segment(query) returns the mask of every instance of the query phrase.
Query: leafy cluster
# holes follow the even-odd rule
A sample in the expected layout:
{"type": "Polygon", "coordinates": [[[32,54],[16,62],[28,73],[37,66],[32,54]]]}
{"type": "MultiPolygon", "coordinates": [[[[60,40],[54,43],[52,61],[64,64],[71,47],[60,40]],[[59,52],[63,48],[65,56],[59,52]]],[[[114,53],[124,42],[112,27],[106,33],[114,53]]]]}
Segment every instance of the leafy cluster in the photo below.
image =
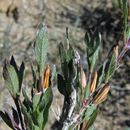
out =
{"type": "Polygon", "coordinates": [[[0,114],[1,116],[8,126],[14,130],[43,130],[48,119],[48,114],[49,110],[53,97],[52,93],[51,80],[52,82],[55,69],[52,70],[52,77],[51,74],[50,65],[45,66],[46,57],[48,45],[48,40],[46,27],[41,27],[41,28],[37,33],[35,47],[35,49],[34,47],[37,64],[37,70],[34,70],[32,65],[31,69],[32,67],[33,84],[31,90],[31,95],[30,95],[26,92],[25,88],[22,88],[22,83],[24,71],[24,63],[22,63],[20,67],[18,67],[13,56],[12,57],[10,61],[10,62],[5,61],[5,64],[3,70],[3,74],[5,81],[5,86],[9,91],[15,103],[16,107],[12,107],[12,117],[6,112],[2,112],[1,110],[0,114]],[[21,97],[23,97],[23,101],[22,99],[21,97]]]}

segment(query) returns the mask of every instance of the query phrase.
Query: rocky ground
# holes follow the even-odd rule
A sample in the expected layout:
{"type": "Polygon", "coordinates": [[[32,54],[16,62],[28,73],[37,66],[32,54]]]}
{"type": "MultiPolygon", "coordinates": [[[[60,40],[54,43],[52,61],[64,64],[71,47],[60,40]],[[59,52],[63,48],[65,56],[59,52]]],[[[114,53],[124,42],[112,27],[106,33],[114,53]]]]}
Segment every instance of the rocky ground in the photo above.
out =
{"type": "MultiPolygon", "coordinates": [[[[31,79],[30,74],[30,69],[29,64],[34,61],[33,50],[33,44],[37,28],[40,23],[45,23],[48,27],[50,49],[49,47],[48,61],[57,65],[58,65],[59,61],[58,57],[58,51],[57,47],[59,42],[64,39],[65,33],[65,28],[68,27],[73,38],[73,45],[80,53],[83,60],[85,51],[83,42],[85,32],[88,30],[93,30],[97,29],[102,33],[104,51],[103,55],[105,55],[107,50],[121,38],[122,27],[121,26],[121,13],[117,4],[116,1],[106,0],[63,0],[65,1],[57,0],[7,0],[0,0],[0,62],[0,77],[2,77],[2,65],[5,58],[9,59],[10,55],[14,55],[19,64],[23,59],[27,66],[26,69],[26,77],[24,81],[24,85],[30,84],[31,79]]],[[[129,54],[127,54],[123,64],[114,76],[114,78],[111,83],[112,87],[111,93],[108,101],[101,106],[101,110],[95,123],[95,129],[102,130],[126,130],[130,129],[130,72],[130,65],[129,54]]],[[[13,103],[8,93],[4,88],[3,80],[4,79],[0,78],[0,109],[8,109],[9,107],[7,104],[11,102],[13,103]]],[[[53,108],[55,109],[55,105],[58,104],[62,105],[62,100],[61,95],[57,92],[56,88],[53,88],[56,93],[55,95],[56,99],[53,104],[53,108]]],[[[0,130],[4,130],[8,129],[0,118],[0,130]]],[[[54,117],[51,116],[50,125],[54,121],[54,117]]],[[[51,115],[54,113],[51,110],[51,115]]]]}

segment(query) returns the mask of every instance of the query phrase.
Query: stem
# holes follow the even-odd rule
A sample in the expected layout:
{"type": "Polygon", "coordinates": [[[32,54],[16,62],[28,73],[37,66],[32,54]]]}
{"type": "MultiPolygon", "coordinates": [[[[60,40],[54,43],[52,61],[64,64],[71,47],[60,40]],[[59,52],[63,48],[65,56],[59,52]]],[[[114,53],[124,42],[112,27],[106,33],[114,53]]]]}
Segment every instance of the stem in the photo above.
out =
{"type": "Polygon", "coordinates": [[[22,117],[21,110],[19,106],[19,102],[18,101],[19,97],[15,97],[17,98],[13,98],[17,109],[20,120],[21,124],[22,130],[26,130],[24,127],[23,118],[22,117]]]}
{"type": "Polygon", "coordinates": [[[63,122],[63,125],[62,130],[67,130],[71,124],[71,120],[72,116],[76,103],[76,94],[77,96],[76,91],[74,88],[73,91],[71,94],[71,102],[69,106],[69,111],[68,111],[66,120],[63,122]]]}
{"type": "Polygon", "coordinates": [[[122,59],[122,58],[127,51],[128,51],[127,47],[125,46],[118,57],[118,62],[116,63],[120,63],[122,59]]]}

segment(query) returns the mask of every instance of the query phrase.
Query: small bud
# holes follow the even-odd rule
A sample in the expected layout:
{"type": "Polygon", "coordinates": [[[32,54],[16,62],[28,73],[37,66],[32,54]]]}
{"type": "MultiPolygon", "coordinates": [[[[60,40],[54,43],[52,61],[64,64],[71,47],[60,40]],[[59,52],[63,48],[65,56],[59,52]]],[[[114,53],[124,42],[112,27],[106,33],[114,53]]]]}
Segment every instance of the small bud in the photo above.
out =
{"type": "Polygon", "coordinates": [[[95,71],[94,76],[92,83],[90,87],[90,91],[92,94],[95,90],[97,81],[97,71],[95,71]]]}
{"type": "Polygon", "coordinates": [[[82,88],[85,89],[86,85],[86,76],[84,71],[82,67],[81,65],[81,82],[80,80],[82,88]]]}
{"type": "Polygon", "coordinates": [[[49,81],[51,70],[50,71],[50,66],[48,64],[44,72],[42,83],[42,88],[43,90],[49,87],[49,81]]]}
{"type": "Polygon", "coordinates": [[[108,93],[110,89],[110,85],[109,84],[105,84],[101,89],[99,89],[97,93],[93,99],[93,103],[97,105],[101,103],[106,100],[107,96],[108,93]]]}

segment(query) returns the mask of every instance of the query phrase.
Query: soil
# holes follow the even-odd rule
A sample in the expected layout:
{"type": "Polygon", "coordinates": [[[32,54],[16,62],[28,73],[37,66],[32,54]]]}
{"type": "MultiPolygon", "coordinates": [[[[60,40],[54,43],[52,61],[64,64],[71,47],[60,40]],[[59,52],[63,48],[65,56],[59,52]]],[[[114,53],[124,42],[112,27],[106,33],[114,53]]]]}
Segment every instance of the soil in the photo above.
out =
{"type": "MultiPolygon", "coordinates": [[[[119,8],[118,2],[110,0],[46,0],[33,0],[29,1],[23,0],[0,0],[0,64],[0,77],[2,77],[2,68],[4,59],[8,59],[13,54],[19,65],[23,60],[26,65],[26,76],[24,80],[24,86],[31,86],[30,65],[31,61],[34,63],[33,47],[35,35],[37,30],[40,23],[46,24],[48,28],[49,38],[49,46],[48,63],[59,65],[58,51],[57,47],[60,41],[64,41],[65,31],[66,27],[68,27],[69,31],[73,38],[73,42],[71,43],[79,52],[81,56],[81,60],[84,61],[85,57],[85,51],[84,36],[86,31],[93,31],[97,30],[101,33],[103,41],[103,54],[102,59],[107,54],[111,47],[113,45],[120,41],[119,44],[123,45],[122,40],[122,23],[121,12],[119,8]]],[[[129,53],[127,53],[124,58],[121,67],[117,71],[112,80],[111,83],[112,88],[108,99],[99,109],[101,109],[94,125],[96,130],[130,130],[130,66],[130,62],[129,53]]],[[[3,78],[0,78],[0,110],[9,109],[9,104],[13,104],[12,100],[4,86],[3,78]]],[[[57,103],[61,108],[63,98],[54,86],[54,96],[56,97],[53,103],[52,109],[50,113],[51,117],[47,127],[48,130],[55,119],[54,114],[52,110],[56,111],[57,109],[57,103]]],[[[6,130],[8,129],[1,119],[0,120],[0,130],[6,130]]]]}

